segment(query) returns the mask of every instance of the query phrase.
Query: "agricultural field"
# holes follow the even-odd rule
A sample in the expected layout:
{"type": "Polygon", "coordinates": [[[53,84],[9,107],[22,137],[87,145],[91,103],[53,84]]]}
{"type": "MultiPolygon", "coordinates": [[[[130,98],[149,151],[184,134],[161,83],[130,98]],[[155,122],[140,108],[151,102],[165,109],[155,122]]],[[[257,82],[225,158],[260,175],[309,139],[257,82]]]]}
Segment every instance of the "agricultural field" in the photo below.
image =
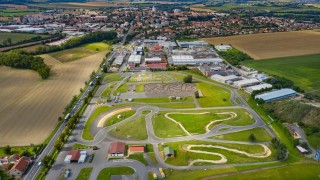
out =
{"type": "Polygon", "coordinates": [[[306,31],[284,32],[272,33],[268,33],[256,34],[233,36],[208,38],[202,39],[211,44],[217,45],[222,43],[223,44],[229,44],[241,51],[246,53],[254,59],[257,60],[271,58],[279,57],[294,56],[310,54],[320,53],[320,48],[318,48],[320,43],[320,32],[310,30],[306,31]]]}
{"type": "Polygon", "coordinates": [[[103,43],[92,43],[78,47],[73,48],[51,53],[49,55],[54,58],[63,63],[72,61],[77,60],[82,58],[87,57],[93,54],[111,49],[111,46],[107,44],[103,43]]]}
{"type": "Polygon", "coordinates": [[[34,37],[40,36],[44,38],[49,36],[47,35],[36,34],[22,33],[12,33],[4,32],[0,32],[0,44],[2,44],[4,40],[8,40],[6,39],[10,38],[13,44],[18,42],[21,41],[30,39],[34,37]]]}
{"type": "Polygon", "coordinates": [[[33,14],[41,11],[34,9],[0,9],[0,16],[7,17],[18,17],[29,14],[33,14]]]}
{"type": "Polygon", "coordinates": [[[167,76],[159,73],[135,73],[134,75],[130,77],[129,82],[140,82],[157,81],[168,81],[171,79],[167,76]]]}
{"type": "Polygon", "coordinates": [[[162,152],[164,147],[171,147],[175,152],[175,158],[166,158],[165,162],[172,165],[182,166],[195,165],[204,165],[201,163],[210,164],[228,164],[239,163],[260,162],[275,161],[274,156],[272,156],[274,149],[270,147],[263,145],[257,144],[253,145],[245,144],[214,143],[215,142],[199,141],[194,140],[192,141],[186,141],[165,143],[164,146],[159,145],[159,150],[162,152]]]}
{"type": "MultiPolygon", "coordinates": [[[[297,87],[298,86],[307,92],[315,94],[320,95],[320,81],[318,77],[319,73],[320,65],[320,54],[311,54],[313,55],[296,56],[280,58],[267,59],[259,61],[250,61],[244,62],[241,64],[251,67],[269,74],[275,75],[286,78],[293,81],[297,87]]],[[[320,40],[320,35],[319,38],[320,40]]]]}
{"type": "Polygon", "coordinates": [[[1,119],[0,124],[1,127],[6,127],[1,130],[0,135],[0,146],[8,145],[29,145],[30,143],[37,144],[41,143],[51,132],[58,122],[57,120],[64,110],[65,106],[69,103],[73,96],[79,94],[79,89],[84,86],[84,82],[88,79],[91,72],[97,69],[105,55],[106,51],[105,51],[68,63],[63,63],[53,58],[49,58],[45,57],[45,61],[52,69],[52,73],[48,80],[41,80],[37,73],[30,70],[20,70],[4,67],[0,67],[0,85],[1,89],[0,98],[2,101],[0,108],[1,119]]]}

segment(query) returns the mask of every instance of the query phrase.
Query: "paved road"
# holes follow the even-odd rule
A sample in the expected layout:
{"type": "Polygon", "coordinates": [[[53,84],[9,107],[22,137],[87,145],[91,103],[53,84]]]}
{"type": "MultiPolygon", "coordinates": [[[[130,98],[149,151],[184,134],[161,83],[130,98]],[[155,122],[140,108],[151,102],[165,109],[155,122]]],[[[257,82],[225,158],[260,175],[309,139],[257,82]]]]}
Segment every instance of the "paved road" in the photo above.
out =
{"type": "MultiPolygon", "coordinates": [[[[210,81],[194,78],[196,80],[224,88],[231,92],[230,100],[234,106],[224,107],[201,108],[179,109],[161,108],[150,105],[140,105],[134,106],[136,113],[132,116],[116,124],[109,126],[110,127],[98,128],[97,126],[99,119],[111,112],[112,110],[101,115],[94,120],[91,127],[91,132],[94,137],[94,140],[86,140],[82,139],[82,129],[88,119],[96,107],[97,98],[110,83],[104,83],[99,88],[96,94],[85,111],[78,124],[70,137],[71,142],[75,142],[89,146],[96,145],[101,148],[99,151],[95,151],[96,157],[94,161],[91,165],[95,167],[91,175],[90,179],[95,179],[103,167],[120,166],[131,166],[135,171],[140,180],[147,178],[147,172],[153,168],[153,172],[157,172],[156,168],[160,166],[165,168],[182,169],[196,169],[219,168],[226,166],[231,166],[230,164],[206,166],[175,166],[167,164],[163,161],[158,150],[158,144],[169,142],[173,142],[193,140],[203,140],[213,142],[220,142],[238,144],[254,144],[249,142],[230,141],[214,139],[208,139],[208,137],[231,133],[251,129],[258,127],[262,127],[266,129],[272,137],[276,136],[273,133],[259,116],[233,88],[224,86],[210,81]],[[208,132],[204,134],[189,136],[170,138],[160,138],[155,135],[152,120],[153,115],[162,111],[169,111],[197,110],[234,109],[236,108],[247,110],[256,121],[252,124],[247,126],[236,126],[224,125],[222,124],[215,127],[208,132]],[[147,167],[140,163],[133,161],[122,160],[120,161],[105,161],[106,156],[106,152],[111,141],[122,141],[128,143],[149,143],[153,145],[156,157],[159,164],[156,166],[152,165],[147,167]],[[128,122],[140,116],[144,110],[150,110],[151,112],[145,116],[148,138],[144,140],[134,140],[122,139],[111,136],[108,132],[115,127],[128,122]],[[227,130],[219,131],[222,128],[228,128],[227,130]],[[236,103],[236,99],[240,100],[240,104],[236,103]]],[[[62,157],[65,157],[66,153],[61,152],[55,165],[63,165],[62,157]]],[[[71,166],[75,174],[79,172],[83,165],[79,166],[75,165],[75,167],[71,166]]],[[[116,87],[120,87],[131,74],[125,73],[126,78],[118,83],[116,87]]],[[[264,162],[262,163],[234,164],[234,166],[250,165],[255,164],[267,164],[271,162],[264,162]]],[[[53,177],[58,173],[53,170],[49,172],[48,177],[53,177]]],[[[269,144],[267,143],[259,143],[262,144],[269,144]]]]}

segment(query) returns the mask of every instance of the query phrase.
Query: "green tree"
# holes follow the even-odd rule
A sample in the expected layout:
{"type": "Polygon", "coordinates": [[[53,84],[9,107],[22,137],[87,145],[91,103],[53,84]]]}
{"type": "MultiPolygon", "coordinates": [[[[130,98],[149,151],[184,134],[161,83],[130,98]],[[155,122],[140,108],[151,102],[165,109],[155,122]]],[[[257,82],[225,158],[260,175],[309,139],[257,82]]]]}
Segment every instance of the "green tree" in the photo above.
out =
{"type": "Polygon", "coordinates": [[[11,38],[7,38],[7,41],[9,45],[12,45],[12,39],[11,38]]]}
{"type": "Polygon", "coordinates": [[[186,83],[192,83],[192,75],[188,75],[186,76],[185,76],[183,80],[185,84],[186,83]]]}
{"type": "Polygon", "coordinates": [[[4,149],[5,154],[7,154],[7,155],[11,154],[11,148],[8,144],[4,149]]]}
{"type": "Polygon", "coordinates": [[[54,146],[56,149],[60,151],[62,148],[63,144],[61,140],[59,139],[55,142],[54,146]]]}
{"type": "Polygon", "coordinates": [[[254,134],[252,132],[249,136],[249,140],[252,142],[255,142],[256,140],[256,138],[254,134]]]}
{"type": "Polygon", "coordinates": [[[195,98],[199,98],[199,92],[197,91],[195,91],[195,98]]]}
{"type": "Polygon", "coordinates": [[[49,167],[50,165],[50,163],[52,159],[50,156],[47,155],[43,157],[42,162],[45,167],[49,167]]]}

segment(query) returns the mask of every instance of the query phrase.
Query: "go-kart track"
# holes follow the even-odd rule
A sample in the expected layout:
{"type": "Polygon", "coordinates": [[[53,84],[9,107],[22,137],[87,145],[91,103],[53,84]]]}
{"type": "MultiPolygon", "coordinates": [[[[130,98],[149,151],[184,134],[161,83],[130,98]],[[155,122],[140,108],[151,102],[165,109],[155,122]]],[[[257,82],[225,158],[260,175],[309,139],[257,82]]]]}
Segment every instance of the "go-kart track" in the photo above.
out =
{"type": "MultiPolygon", "coordinates": [[[[190,170],[216,168],[220,168],[226,166],[238,166],[263,164],[276,161],[271,159],[272,153],[272,149],[270,149],[270,142],[246,142],[215,139],[211,137],[253,129],[259,127],[264,128],[272,138],[276,136],[274,134],[262,120],[255,111],[250,108],[244,99],[239,95],[235,89],[216,83],[197,78],[193,78],[195,81],[204,83],[230,91],[231,94],[230,101],[234,106],[212,107],[202,108],[198,105],[194,108],[170,108],[159,106],[166,103],[138,103],[120,102],[116,104],[97,104],[100,94],[111,84],[116,82],[104,82],[99,88],[91,101],[59,156],[49,172],[46,178],[51,179],[57,178],[62,168],[69,168],[72,172],[71,176],[74,180],[82,168],[90,167],[94,167],[92,171],[89,179],[96,179],[103,168],[124,166],[130,167],[135,171],[134,175],[140,179],[148,179],[148,172],[159,174],[158,168],[169,168],[179,170],[190,170]],[[128,158],[113,160],[107,160],[107,152],[111,142],[117,141],[125,142],[127,144],[151,144],[158,164],[152,164],[146,165],[136,160],[128,158]],[[90,146],[98,146],[99,150],[94,151],[95,155],[94,159],[92,163],[76,164],[64,164],[63,160],[74,143],[90,146]],[[111,131],[125,125],[139,117],[143,117],[145,121],[148,138],[140,140],[129,138],[117,137],[110,134],[111,131]],[[213,119],[208,119],[203,127],[199,127],[195,126],[206,133],[193,133],[188,130],[188,126],[178,119],[172,117],[173,115],[190,116],[188,115],[205,116],[209,116],[211,114],[218,117],[213,119]],[[178,130],[176,131],[182,131],[185,135],[166,138],[157,137],[155,122],[160,120],[155,115],[162,116],[178,130]],[[100,114],[89,125],[91,134],[94,140],[87,140],[83,138],[84,128],[89,118],[97,108],[109,105],[110,109],[100,114]],[[163,147],[172,145],[179,148],[175,150],[178,156],[186,153],[193,157],[186,162],[182,163],[178,162],[178,158],[168,158],[164,157],[163,147]],[[109,126],[105,126],[106,122],[111,118],[117,115],[132,110],[136,111],[133,115],[109,126]],[[231,161],[228,157],[230,153],[235,156],[251,159],[246,163],[231,161]],[[243,116],[239,116],[239,112],[247,114],[246,119],[253,119],[244,125],[233,125],[232,122],[243,120],[243,116]],[[206,163],[200,166],[199,163],[206,163]]],[[[135,79],[134,82],[129,80],[133,73],[126,73],[122,75],[123,79],[117,83],[111,91],[111,98],[117,88],[126,83],[135,84],[141,83],[135,79]]],[[[177,79],[173,78],[166,74],[166,83],[178,83],[177,79]]],[[[145,152],[146,159],[151,159],[145,152]]],[[[134,75],[136,78],[141,76],[134,75]]],[[[193,85],[191,89],[196,88],[193,85]]],[[[159,83],[158,79],[155,83],[159,83]]]]}

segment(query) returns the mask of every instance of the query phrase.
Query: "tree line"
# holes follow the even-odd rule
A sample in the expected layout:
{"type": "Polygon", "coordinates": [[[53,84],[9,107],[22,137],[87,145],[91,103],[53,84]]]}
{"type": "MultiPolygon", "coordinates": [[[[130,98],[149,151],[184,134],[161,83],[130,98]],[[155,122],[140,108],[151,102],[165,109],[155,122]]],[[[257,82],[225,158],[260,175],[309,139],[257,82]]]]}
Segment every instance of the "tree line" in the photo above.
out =
{"type": "Polygon", "coordinates": [[[44,63],[43,58],[27,54],[23,51],[19,50],[13,50],[8,52],[2,53],[0,53],[0,66],[6,66],[19,69],[30,69],[36,71],[43,78],[41,79],[46,79],[49,77],[51,69],[44,63]]]}
{"type": "Polygon", "coordinates": [[[105,41],[114,41],[117,37],[117,33],[113,31],[109,31],[111,32],[92,32],[83,36],[79,37],[75,37],[70,39],[61,45],[47,46],[41,46],[35,49],[37,50],[34,51],[29,53],[35,55],[39,54],[43,54],[53,52],[59,51],[72,48],[75,47],[85,44],[89,43],[105,41]]]}
{"type": "Polygon", "coordinates": [[[248,55],[247,54],[242,52],[238,50],[233,48],[234,49],[230,49],[226,51],[218,51],[218,54],[224,59],[230,63],[230,64],[235,66],[236,65],[240,65],[238,64],[242,61],[252,60],[252,58],[248,55]]]}

